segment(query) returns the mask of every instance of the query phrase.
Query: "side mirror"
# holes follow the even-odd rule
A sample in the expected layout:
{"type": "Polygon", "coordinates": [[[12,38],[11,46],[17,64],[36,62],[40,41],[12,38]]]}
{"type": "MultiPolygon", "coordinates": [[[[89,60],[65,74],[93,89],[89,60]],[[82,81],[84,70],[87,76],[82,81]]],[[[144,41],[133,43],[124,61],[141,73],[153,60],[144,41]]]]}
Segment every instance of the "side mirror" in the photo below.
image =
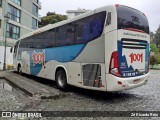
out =
{"type": "Polygon", "coordinates": [[[13,51],[13,47],[10,48],[10,53],[14,52],[13,51]]]}

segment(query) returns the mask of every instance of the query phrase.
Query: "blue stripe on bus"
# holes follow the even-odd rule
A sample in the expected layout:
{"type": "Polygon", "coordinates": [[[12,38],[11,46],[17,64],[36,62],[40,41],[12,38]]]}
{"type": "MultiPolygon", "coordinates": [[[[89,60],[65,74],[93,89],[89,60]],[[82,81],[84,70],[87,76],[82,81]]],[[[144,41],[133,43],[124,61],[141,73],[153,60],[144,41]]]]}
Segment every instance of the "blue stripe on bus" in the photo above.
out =
{"type": "Polygon", "coordinates": [[[63,46],[62,47],[50,48],[38,50],[33,51],[29,51],[30,57],[30,71],[32,75],[38,75],[41,70],[43,66],[42,63],[38,64],[34,64],[33,60],[32,55],[34,52],[38,53],[42,53],[44,51],[45,60],[45,64],[50,61],[53,60],[57,61],[58,62],[63,62],[61,63],[69,62],[73,61],[77,56],[80,56],[78,55],[82,52],[86,45],[84,44],[79,44],[79,45],[63,46]]]}
{"type": "Polygon", "coordinates": [[[145,51],[145,69],[147,73],[148,71],[148,69],[149,65],[148,67],[149,54],[149,43],[148,43],[146,48],[145,51]]]}

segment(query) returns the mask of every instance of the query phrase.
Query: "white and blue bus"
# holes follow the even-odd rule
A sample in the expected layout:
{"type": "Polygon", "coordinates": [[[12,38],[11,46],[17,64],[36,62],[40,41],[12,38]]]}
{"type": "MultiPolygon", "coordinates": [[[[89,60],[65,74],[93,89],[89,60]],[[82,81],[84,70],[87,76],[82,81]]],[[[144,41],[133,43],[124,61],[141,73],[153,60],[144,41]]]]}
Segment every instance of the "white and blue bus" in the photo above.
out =
{"type": "Polygon", "coordinates": [[[88,89],[103,91],[118,91],[135,88],[143,85],[147,83],[149,72],[149,47],[150,43],[149,26],[148,21],[144,13],[132,8],[126,6],[118,5],[112,5],[99,8],[77,16],[77,17],[54,24],[46,26],[28,34],[21,37],[17,42],[14,47],[14,69],[20,73],[20,72],[56,81],[57,86],[61,89],[66,89],[68,84],[71,85],[83,88],[88,89]]]}

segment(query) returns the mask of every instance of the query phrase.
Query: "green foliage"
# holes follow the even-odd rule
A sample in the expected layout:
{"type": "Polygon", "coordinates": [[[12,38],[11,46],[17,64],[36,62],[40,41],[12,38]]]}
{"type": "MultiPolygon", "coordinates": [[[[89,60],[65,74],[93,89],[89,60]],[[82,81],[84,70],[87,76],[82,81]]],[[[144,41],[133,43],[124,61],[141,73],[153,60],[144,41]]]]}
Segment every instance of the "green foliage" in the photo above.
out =
{"type": "Polygon", "coordinates": [[[52,15],[56,15],[56,13],[54,12],[49,12],[45,15],[49,16],[52,15]]]}
{"type": "Polygon", "coordinates": [[[150,57],[150,63],[152,67],[152,69],[155,64],[160,64],[160,54],[156,54],[150,57]]]}
{"type": "Polygon", "coordinates": [[[152,67],[153,69],[153,65],[154,65],[156,61],[155,56],[151,56],[150,59],[150,64],[152,67]]]}
{"type": "Polygon", "coordinates": [[[152,52],[153,52],[157,54],[159,53],[159,49],[157,48],[156,44],[150,44],[151,53],[152,52]]]}
{"type": "Polygon", "coordinates": [[[65,15],[56,14],[55,12],[48,12],[47,15],[41,18],[41,22],[39,22],[39,27],[42,27],[49,24],[53,24],[67,19],[67,16],[65,15]]]}
{"type": "Polygon", "coordinates": [[[151,39],[152,41],[150,42],[156,44],[156,46],[160,45],[160,26],[159,26],[155,34],[151,33],[153,32],[150,33],[151,39]]]}

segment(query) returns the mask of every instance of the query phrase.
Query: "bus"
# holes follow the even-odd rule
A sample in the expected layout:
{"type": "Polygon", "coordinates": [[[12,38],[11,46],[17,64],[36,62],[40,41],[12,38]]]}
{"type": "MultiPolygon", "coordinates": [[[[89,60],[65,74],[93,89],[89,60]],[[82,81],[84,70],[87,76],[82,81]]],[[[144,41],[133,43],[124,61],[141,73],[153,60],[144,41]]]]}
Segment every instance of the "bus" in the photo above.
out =
{"type": "Polygon", "coordinates": [[[149,51],[150,45],[149,24],[147,18],[144,13],[140,12],[140,11],[130,7],[116,4],[117,5],[111,5],[99,8],[77,16],[71,19],[65,20],[61,22],[54,24],[50,24],[46,26],[25,35],[20,38],[16,43],[14,47],[14,70],[19,73],[23,73],[51,80],[55,80],[58,88],[65,90],[68,85],[76,86],[81,88],[102,91],[119,91],[126,90],[138,87],[143,85],[147,83],[149,74],[149,60],[150,55],[149,51]]]}

